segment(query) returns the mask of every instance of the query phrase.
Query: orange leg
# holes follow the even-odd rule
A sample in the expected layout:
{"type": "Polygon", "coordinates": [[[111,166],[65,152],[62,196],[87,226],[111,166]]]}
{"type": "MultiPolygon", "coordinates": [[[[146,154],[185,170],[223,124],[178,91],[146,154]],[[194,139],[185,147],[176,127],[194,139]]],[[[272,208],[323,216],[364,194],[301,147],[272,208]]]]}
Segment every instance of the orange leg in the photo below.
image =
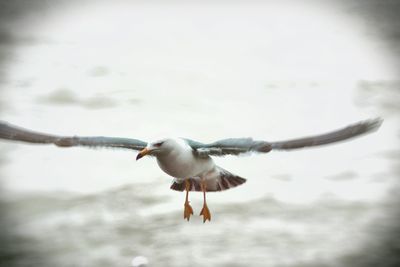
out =
{"type": "Polygon", "coordinates": [[[189,221],[191,215],[193,215],[193,210],[190,204],[189,203],[188,197],[191,185],[190,181],[189,180],[185,180],[186,198],[185,197],[184,210],[184,219],[188,219],[186,220],[189,221]]]}
{"type": "Polygon", "coordinates": [[[206,181],[202,179],[201,186],[203,194],[203,207],[200,213],[200,215],[203,215],[203,223],[205,223],[208,219],[210,222],[211,218],[211,214],[208,208],[206,201],[206,181]]]}

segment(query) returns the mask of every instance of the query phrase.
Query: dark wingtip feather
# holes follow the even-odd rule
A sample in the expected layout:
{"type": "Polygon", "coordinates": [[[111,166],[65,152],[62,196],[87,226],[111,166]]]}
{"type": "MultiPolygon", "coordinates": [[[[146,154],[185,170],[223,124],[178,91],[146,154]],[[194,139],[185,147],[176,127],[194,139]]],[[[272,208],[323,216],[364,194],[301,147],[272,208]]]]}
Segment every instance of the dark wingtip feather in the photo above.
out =
{"type": "Polygon", "coordinates": [[[375,131],[379,129],[382,124],[384,120],[382,118],[378,117],[374,119],[372,119],[365,121],[366,131],[367,132],[371,131],[375,131]]]}
{"type": "Polygon", "coordinates": [[[301,138],[297,139],[282,141],[275,142],[271,143],[272,149],[295,149],[307,147],[317,146],[329,144],[350,139],[378,130],[383,122],[382,118],[377,118],[358,122],[341,129],[324,134],[301,138]]]}
{"type": "Polygon", "coordinates": [[[349,132],[348,134],[349,138],[368,133],[375,131],[379,129],[383,122],[383,119],[382,119],[378,117],[378,118],[362,121],[359,122],[349,126],[346,128],[350,131],[349,132]]]}

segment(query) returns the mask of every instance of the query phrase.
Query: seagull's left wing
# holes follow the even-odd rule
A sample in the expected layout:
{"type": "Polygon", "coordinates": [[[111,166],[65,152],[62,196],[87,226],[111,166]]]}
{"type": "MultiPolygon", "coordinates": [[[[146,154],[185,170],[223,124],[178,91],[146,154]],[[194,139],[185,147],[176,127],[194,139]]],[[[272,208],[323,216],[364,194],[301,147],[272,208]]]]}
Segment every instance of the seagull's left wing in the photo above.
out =
{"type": "Polygon", "coordinates": [[[230,139],[225,139],[214,142],[213,143],[205,144],[189,139],[185,139],[188,143],[193,149],[196,154],[201,157],[214,156],[237,155],[250,152],[261,152],[268,153],[271,149],[271,144],[267,142],[263,141],[256,141],[251,138],[228,138],[230,139]]]}
{"type": "Polygon", "coordinates": [[[76,146],[97,147],[123,148],[135,150],[141,150],[146,147],[147,143],[137,139],[113,137],[95,136],[84,137],[76,136],[61,136],[43,133],[38,132],[26,129],[0,121],[0,138],[3,139],[19,141],[40,144],[53,144],[60,147],[71,147],[76,146]]]}
{"type": "Polygon", "coordinates": [[[236,155],[252,152],[266,153],[272,150],[289,150],[315,146],[319,146],[345,140],[377,130],[380,126],[383,120],[379,119],[368,120],[359,122],[338,130],[319,135],[283,141],[274,142],[258,141],[251,138],[233,138],[220,140],[209,144],[205,144],[188,139],[185,139],[193,149],[196,154],[201,157],[213,156],[236,155]]]}

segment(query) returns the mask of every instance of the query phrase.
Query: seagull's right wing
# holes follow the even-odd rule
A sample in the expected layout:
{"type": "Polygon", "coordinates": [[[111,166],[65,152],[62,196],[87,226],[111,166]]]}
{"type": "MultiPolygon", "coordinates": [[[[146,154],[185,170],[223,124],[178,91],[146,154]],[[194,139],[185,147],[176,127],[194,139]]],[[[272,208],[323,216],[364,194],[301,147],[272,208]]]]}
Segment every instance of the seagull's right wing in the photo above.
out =
{"type": "Polygon", "coordinates": [[[146,147],[147,143],[140,140],[127,138],[112,137],[94,136],[89,137],[69,136],[60,136],[42,133],[37,132],[29,130],[0,121],[0,138],[9,140],[26,142],[30,143],[45,144],[53,144],[60,147],[70,147],[77,146],[98,147],[123,148],[129,149],[136,150],[141,150],[146,147]]]}
{"type": "Polygon", "coordinates": [[[252,152],[267,153],[273,150],[288,150],[325,145],[336,142],[342,141],[377,130],[380,126],[383,120],[377,119],[363,121],[353,124],[341,129],[323,134],[290,140],[273,142],[261,141],[254,140],[251,138],[232,138],[220,140],[209,144],[205,144],[188,139],[185,139],[193,149],[196,154],[201,157],[215,156],[236,155],[252,152]]]}

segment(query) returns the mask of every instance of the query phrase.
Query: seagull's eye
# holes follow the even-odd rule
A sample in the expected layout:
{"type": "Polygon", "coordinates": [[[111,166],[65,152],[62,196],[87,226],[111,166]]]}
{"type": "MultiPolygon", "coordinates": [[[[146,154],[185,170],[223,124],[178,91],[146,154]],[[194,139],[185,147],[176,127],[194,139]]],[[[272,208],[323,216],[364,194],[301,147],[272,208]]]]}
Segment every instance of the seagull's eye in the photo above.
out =
{"type": "Polygon", "coordinates": [[[153,145],[156,147],[161,147],[163,143],[164,142],[158,142],[153,145]]]}

